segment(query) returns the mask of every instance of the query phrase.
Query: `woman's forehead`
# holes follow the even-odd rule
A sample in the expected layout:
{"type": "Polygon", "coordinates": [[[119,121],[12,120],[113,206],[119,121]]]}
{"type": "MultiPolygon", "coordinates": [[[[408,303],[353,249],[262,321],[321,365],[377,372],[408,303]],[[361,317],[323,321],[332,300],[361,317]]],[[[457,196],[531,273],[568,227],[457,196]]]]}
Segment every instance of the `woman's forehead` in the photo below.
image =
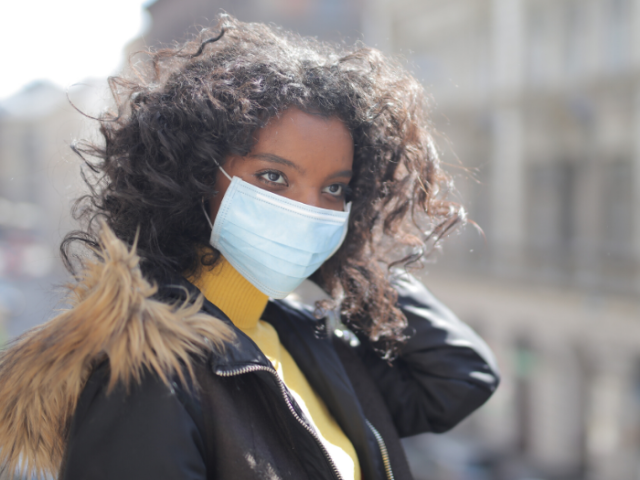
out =
{"type": "Polygon", "coordinates": [[[353,141],[349,131],[342,121],[337,116],[327,117],[305,113],[298,109],[290,108],[277,117],[272,118],[266,125],[256,133],[257,141],[248,156],[264,158],[268,156],[290,162],[299,168],[309,168],[320,162],[324,164],[332,164],[340,168],[350,170],[353,162],[353,141]]]}

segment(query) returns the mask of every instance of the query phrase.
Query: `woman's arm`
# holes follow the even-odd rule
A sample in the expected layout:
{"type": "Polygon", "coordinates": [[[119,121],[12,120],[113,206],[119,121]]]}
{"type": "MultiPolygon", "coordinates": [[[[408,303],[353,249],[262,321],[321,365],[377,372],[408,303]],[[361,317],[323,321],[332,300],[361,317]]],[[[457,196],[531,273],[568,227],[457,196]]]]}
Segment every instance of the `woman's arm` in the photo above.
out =
{"type": "Polygon", "coordinates": [[[483,340],[439,301],[418,281],[410,275],[403,274],[393,283],[399,294],[398,305],[405,314],[414,334],[401,350],[398,358],[390,365],[369,348],[366,339],[358,350],[378,386],[391,414],[399,434],[403,437],[428,431],[442,432],[452,428],[486,401],[496,389],[499,382],[499,374],[493,354],[483,340]]]}
{"type": "Polygon", "coordinates": [[[109,365],[105,363],[92,374],[80,398],[74,417],[67,444],[60,480],[205,480],[204,444],[193,418],[179,398],[180,390],[171,390],[154,375],[146,374],[139,385],[132,386],[129,393],[119,384],[110,394],[106,393],[109,365]]]}

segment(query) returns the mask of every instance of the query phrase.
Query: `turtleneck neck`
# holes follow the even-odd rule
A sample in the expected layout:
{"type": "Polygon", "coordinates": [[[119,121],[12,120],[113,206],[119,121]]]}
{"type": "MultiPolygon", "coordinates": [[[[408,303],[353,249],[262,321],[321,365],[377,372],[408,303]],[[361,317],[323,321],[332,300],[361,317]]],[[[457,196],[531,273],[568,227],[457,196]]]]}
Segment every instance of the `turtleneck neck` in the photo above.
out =
{"type": "Polygon", "coordinates": [[[235,326],[242,330],[249,330],[256,326],[268,301],[268,296],[261,292],[238,272],[222,255],[216,265],[211,269],[203,268],[198,276],[189,280],[201,291],[205,298],[214,304],[228,316],[235,326]]]}

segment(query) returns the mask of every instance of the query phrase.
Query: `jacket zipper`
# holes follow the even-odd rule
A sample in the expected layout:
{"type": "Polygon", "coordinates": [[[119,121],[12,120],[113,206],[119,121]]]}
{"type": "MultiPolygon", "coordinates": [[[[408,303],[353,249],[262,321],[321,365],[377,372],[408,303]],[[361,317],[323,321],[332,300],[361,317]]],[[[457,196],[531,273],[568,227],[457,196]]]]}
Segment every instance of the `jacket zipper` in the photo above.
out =
{"type": "MultiPolygon", "coordinates": [[[[252,365],[233,370],[226,372],[216,372],[217,375],[225,377],[229,377],[257,371],[264,371],[270,373],[277,381],[283,398],[289,410],[294,417],[313,438],[321,449],[335,476],[339,480],[344,480],[328,452],[322,443],[318,435],[313,428],[308,425],[296,412],[288,397],[286,387],[274,369],[264,366],[256,365],[252,365]]],[[[376,434],[378,432],[374,430],[376,434]]]]}
{"type": "Polygon", "coordinates": [[[390,461],[388,453],[386,446],[382,437],[374,426],[366,419],[366,423],[373,433],[375,437],[379,447],[383,461],[384,466],[387,478],[387,480],[394,480],[394,476],[391,468],[390,461]]]}

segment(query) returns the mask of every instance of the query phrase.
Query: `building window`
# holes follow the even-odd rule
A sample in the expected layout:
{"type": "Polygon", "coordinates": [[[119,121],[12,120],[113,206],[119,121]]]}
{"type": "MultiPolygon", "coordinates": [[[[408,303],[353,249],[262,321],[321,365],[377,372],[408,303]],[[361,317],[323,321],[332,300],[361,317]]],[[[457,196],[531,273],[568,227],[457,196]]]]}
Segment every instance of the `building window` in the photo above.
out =
{"type": "Polygon", "coordinates": [[[527,178],[528,190],[527,200],[528,220],[528,244],[535,264],[547,269],[555,269],[565,267],[574,234],[573,216],[574,204],[573,198],[575,187],[575,167],[573,163],[568,161],[558,161],[541,164],[535,164],[529,167],[527,178]]]}
{"type": "Polygon", "coordinates": [[[605,52],[605,65],[612,71],[617,71],[625,67],[628,61],[630,42],[631,44],[631,4],[629,0],[608,0],[607,5],[605,32],[606,45],[605,52]]]}
{"type": "Polygon", "coordinates": [[[603,186],[603,251],[604,255],[614,260],[629,260],[632,254],[631,249],[633,234],[633,174],[631,161],[621,159],[604,165],[603,186]]]}
{"type": "Polygon", "coordinates": [[[585,1],[576,1],[574,0],[566,4],[564,21],[566,26],[565,31],[565,39],[564,43],[565,47],[564,58],[564,62],[566,70],[569,75],[577,75],[581,73],[584,68],[585,58],[585,43],[587,38],[586,25],[585,1]]]}
{"type": "Polygon", "coordinates": [[[544,80],[548,69],[549,59],[547,53],[547,43],[549,39],[549,20],[545,10],[539,8],[531,10],[528,20],[528,77],[532,84],[541,84],[544,80]]]}
{"type": "Polygon", "coordinates": [[[522,337],[516,340],[515,348],[514,369],[516,384],[516,394],[515,398],[516,408],[517,433],[518,435],[516,445],[518,452],[525,455],[530,452],[531,448],[533,432],[533,413],[532,404],[533,390],[532,379],[535,373],[537,361],[536,354],[528,337],[522,337]]]}

